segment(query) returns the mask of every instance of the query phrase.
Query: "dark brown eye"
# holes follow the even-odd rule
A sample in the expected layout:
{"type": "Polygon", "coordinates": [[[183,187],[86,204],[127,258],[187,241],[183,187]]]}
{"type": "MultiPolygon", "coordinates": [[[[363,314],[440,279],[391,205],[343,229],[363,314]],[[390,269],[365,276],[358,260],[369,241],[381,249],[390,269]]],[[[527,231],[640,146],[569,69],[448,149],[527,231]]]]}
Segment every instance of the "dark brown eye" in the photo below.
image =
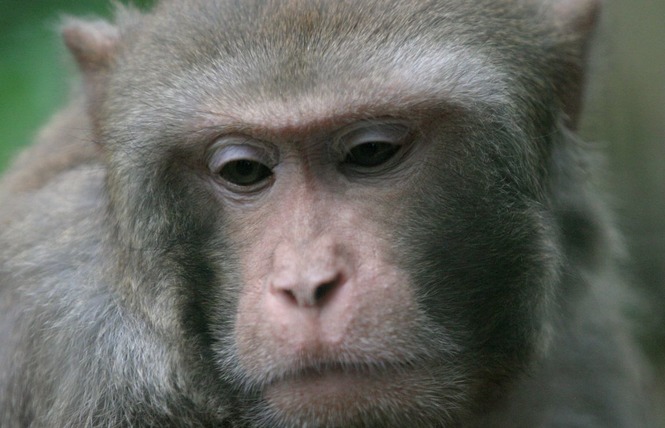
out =
{"type": "Polygon", "coordinates": [[[388,163],[408,145],[410,130],[406,125],[400,122],[375,122],[362,122],[354,125],[339,137],[338,146],[342,156],[342,164],[359,173],[374,173],[379,172],[381,166],[388,163]]]}
{"type": "Polygon", "coordinates": [[[228,162],[227,164],[223,166],[220,172],[220,176],[228,182],[238,186],[253,186],[267,179],[272,175],[272,171],[265,165],[256,161],[245,159],[241,159],[228,162]]]}
{"type": "Polygon", "coordinates": [[[253,193],[264,189],[272,183],[273,170],[278,162],[279,154],[275,147],[268,143],[242,136],[232,136],[221,137],[211,148],[208,160],[208,166],[211,172],[219,178],[222,185],[232,192],[239,193],[253,193]]]}
{"type": "Polygon", "coordinates": [[[357,145],[349,151],[344,160],[345,163],[367,168],[379,166],[391,159],[399,150],[401,146],[397,144],[393,144],[384,142],[368,142],[357,145]]]}

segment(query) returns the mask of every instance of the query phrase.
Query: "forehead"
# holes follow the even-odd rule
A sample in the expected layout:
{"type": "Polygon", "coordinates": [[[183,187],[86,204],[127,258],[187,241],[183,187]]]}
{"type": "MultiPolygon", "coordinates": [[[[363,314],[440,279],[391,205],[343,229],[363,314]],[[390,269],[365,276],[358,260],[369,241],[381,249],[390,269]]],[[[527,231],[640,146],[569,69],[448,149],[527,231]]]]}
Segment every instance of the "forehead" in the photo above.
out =
{"type": "Polygon", "coordinates": [[[496,50],[487,34],[479,38],[478,33],[488,19],[510,19],[485,8],[493,2],[475,2],[471,8],[458,1],[438,2],[409,2],[367,1],[359,2],[297,0],[283,1],[228,1],[188,0],[164,2],[156,11],[139,43],[140,56],[133,55],[134,70],[128,71],[138,79],[148,75],[155,90],[154,97],[197,104],[199,110],[244,121],[249,114],[254,121],[276,122],[287,126],[361,109],[367,112],[368,105],[383,111],[394,105],[406,107],[441,100],[452,104],[507,103],[507,77],[493,55],[496,50]]]}

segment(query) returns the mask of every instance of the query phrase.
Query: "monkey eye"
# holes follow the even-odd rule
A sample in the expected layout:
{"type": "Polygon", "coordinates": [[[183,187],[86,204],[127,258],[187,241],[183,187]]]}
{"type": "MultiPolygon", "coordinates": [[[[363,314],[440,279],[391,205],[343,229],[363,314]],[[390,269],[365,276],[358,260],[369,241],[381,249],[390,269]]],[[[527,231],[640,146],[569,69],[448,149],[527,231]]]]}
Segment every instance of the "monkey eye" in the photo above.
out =
{"type": "Polygon", "coordinates": [[[399,123],[365,123],[354,127],[340,138],[343,154],[343,165],[365,169],[376,168],[388,163],[405,146],[407,138],[409,134],[409,128],[403,124],[399,123]]]}
{"type": "Polygon", "coordinates": [[[366,142],[358,145],[350,149],[344,160],[345,163],[357,166],[369,168],[378,166],[383,164],[393,157],[401,147],[400,145],[393,144],[382,142],[366,142]]]}
{"type": "Polygon", "coordinates": [[[272,168],[277,164],[276,155],[266,148],[262,147],[257,143],[240,144],[234,139],[226,139],[222,138],[215,145],[215,149],[209,161],[209,168],[233,191],[246,193],[260,190],[268,184],[273,174],[272,168]]]}
{"type": "Polygon", "coordinates": [[[272,171],[265,165],[259,162],[247,159],[241,159],[239,160],[231,161],[224,165],[220,172],[220,176],[225,180],[233,184],[240,186],[252,186],[265,180],[272,175],[272,171]]]}

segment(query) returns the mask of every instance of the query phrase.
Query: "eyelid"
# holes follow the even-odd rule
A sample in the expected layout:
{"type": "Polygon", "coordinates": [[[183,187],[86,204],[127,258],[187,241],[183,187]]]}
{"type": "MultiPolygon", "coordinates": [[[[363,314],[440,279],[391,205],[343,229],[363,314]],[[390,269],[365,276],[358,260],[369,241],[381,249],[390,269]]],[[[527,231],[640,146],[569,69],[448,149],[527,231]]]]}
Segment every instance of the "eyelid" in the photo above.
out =
{"type": "Polygon", "coordinates": [[[276,166],[279,161],[279,154],[276,147],[269,143],[240,136],[230,136],[217,139],[210,149],[210,153],[208,159],[209,168],[213,171],[218,171],[227,163],[240,160],[249,160],[261,163],[272,169],[276,166]]]}
{"type": "Polygon", "coordinates": [[[382,142],[392,144],[403,144],[410,131],[406,123],[399,121],[388,121],[384,122],[376,121],[362,122],[355,124],[348,128],[344,129],[336,139],[334,144],[336,152],[345,153],[350,148],[362,144],[372,142],[382,142]]]}

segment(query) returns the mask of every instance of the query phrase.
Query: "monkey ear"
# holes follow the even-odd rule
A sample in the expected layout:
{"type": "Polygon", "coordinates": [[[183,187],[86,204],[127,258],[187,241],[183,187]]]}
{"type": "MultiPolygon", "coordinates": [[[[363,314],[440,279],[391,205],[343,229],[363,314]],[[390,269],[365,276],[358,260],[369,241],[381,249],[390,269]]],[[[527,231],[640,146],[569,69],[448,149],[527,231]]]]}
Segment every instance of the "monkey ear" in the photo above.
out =
{"type": "Polygon", "coordinates": [[[600,15],[602,0],[549,0],[551,15],[554,20],[554,24],[560,37],[568,47],[568,55],[572,54],[566,67],[567,82],[561,85],[560,94],[567,120],[567,125],[573,129],[577,128],[584,94],[585,76],[587,65],[589,46],[600,15]]]}
{"type": "Polygon", "coordinates": [[[94,21],[85,21],[74,19],[68,19],[63,27],[62,32],[65,43],[77,62],[80,70],[86,75],[106,70],[110,67],[113,61],[120,37],[118,29],[114,26],[107,22],[102,20],[94,21]]]}
{"type": "Polygon", "coordinates": [[[82,75],[88,111],[92,120],[93,128],[97,125],[97,112],[101,100],[105,82],[109,71],[113,65],[120,41],[120,32],[117,27],[103,20],[87,21],[71,18],[67,18],[62,27],[62,36],[67,47],[76,61],[82,75]]]}
{"type": "Polygon", "coordinates": [[[602,0],[550,0],[554,17],[558,26],[563,30],[581,37],[582,38],[588,38],[595,28],[600,12],[602,4],[602,0]]]}

